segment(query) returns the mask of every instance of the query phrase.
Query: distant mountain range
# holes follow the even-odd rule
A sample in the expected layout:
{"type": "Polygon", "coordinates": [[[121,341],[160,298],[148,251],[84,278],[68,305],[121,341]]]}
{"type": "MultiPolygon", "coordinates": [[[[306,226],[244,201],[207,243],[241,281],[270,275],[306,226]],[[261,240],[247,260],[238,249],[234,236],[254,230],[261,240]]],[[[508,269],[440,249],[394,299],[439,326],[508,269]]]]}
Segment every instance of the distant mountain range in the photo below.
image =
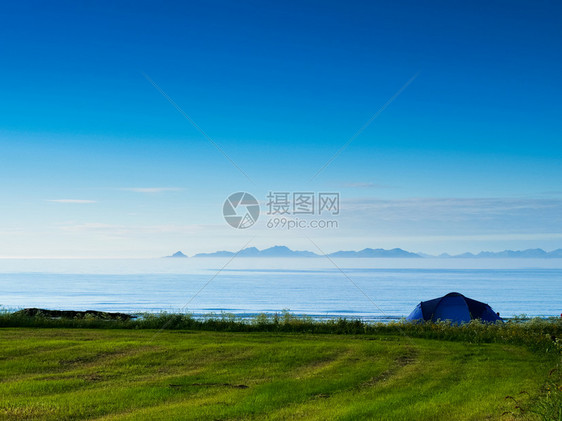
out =
{"type": "MultiPolygon", "coordinates": [[[[283,257],[297,257],[301,258],[320,257],[322,256],[310,251],[295,251],[283,246],[276,246],[261,250],[254,247],[244,249],[238,253],[237,257],[266,257],[270,258],[283,257]]],[[[360,251],[339,251],[326,256],[340,258],[359,258],[394,257],[422,257],[417,254],[405,251],[397,248],[390,250],[366,248],[360,251]]],[[[226,257],[233,256],[237,253],[226,251],[221,251],[213,253],[203,253],[195,255],[194,257],[226,257]]]]}
{"type": "MultiPolygon", "coordinates": [[[[239,257],[313,257],[320,257],[316,254],[309,251],[295,251],[283,246],[275,246],[267,249],[260,250],[254,247],[247,248],[240,251],[237,255],[239,257]]],[[[228,251],[220,251],[213,253],[203,253],[197,254],[193,257],[230,257],[236,255],[236,253],[228,251]]]]}
{"type": "Polygon", "coordinates": [[[477,254],[469,253],[469,252],[457,255],[442,254],[436,257],[445,258],[562,258],[562,249],[558,249],[550,252],[543,251],[545,250],[539,248],[535,249],[529,249],[521,251],[506,250],[499,252],[493,252],[483,251],[477,254]]]}
{"type": "Polygon", "coordinates": [[[332,253],[328,255],[329,257],[342,258],[420,258],[423,257],[416,253],[409,252],[399,248],[396,248],[388,250],[384,249],[379,249],[366,248],[359,251],[340,251],[332,253]]]}
{"type": "Polygon", "coordinates": [[[179,251],[170,256],[164,256],[167,258],[185,258],[189,257],[180,251],[179,251]]]}
{"type": "MultiPolygon", "coordinates": [[[[378,248],[379,249],[366,248],[359,251],[338,251],[327,255],[328,257],[339,258],[479,258],[562,258],[562,249],[547,252],[542,249],[529,249],[521,251],[506,250],[499,252],[493,252],[483,251],[477,254],[467,253],[452,255],[445,253],[437,256],[421,253],[417,253],[409,252],[399,248],[390,249],[390,250],[378,248]]],[[[212,253],[200,253],[193,256],[197,258],[214,257],[232,257],[236,255],[239,257],[253,257],[282,258],[280,257],[303,258],[320,257],[322,256],[310,251],[298,251],[292,250],[285,246],[275,246],[266,249],[260,250],[255,247],[246,248],[237,253],[229,251],[219,251],[212,253]]],[[[166,258],[185,258],[189,257],[179,251],[166,258]]]]}

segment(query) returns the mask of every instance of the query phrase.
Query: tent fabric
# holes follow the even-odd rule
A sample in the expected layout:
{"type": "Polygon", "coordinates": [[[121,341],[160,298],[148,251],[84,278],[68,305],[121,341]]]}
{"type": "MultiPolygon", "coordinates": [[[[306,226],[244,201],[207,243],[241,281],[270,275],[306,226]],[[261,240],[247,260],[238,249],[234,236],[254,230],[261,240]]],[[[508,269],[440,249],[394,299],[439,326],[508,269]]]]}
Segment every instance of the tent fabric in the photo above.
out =
{"type": "Polygon", "coordinates": [[[419,303],[406,320],[413,321],[423,320],[428,321],[449,320],[455,323],[466,323],[474,319],[479,319],[486,322],[494,322],[502,320],[492,309],[488,304],[468,298],[458,292],[453,292],[441,297],[419,303]]]}

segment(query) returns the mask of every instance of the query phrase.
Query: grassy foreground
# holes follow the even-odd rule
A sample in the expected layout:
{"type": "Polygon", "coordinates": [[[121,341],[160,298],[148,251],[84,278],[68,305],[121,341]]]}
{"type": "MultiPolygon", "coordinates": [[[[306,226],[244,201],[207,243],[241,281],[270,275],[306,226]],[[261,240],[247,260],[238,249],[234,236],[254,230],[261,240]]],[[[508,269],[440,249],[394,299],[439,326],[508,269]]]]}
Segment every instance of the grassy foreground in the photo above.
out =
{"type": "Polygon", "coordinates": [[[101,419],[105,420],[172,419],[215,420],[238,419],[308,419],[327,420],[388,419],[421,420],[542,419],[527,409],[544,402],[545,380],[559,359],[559,354],[533,351],[524,345],[501,343],[473,343],[405,337],[401,335],[334,335],[314,333],[171,331],[121,329],[1,328],[0,333],[0,419],[101,419]]]}

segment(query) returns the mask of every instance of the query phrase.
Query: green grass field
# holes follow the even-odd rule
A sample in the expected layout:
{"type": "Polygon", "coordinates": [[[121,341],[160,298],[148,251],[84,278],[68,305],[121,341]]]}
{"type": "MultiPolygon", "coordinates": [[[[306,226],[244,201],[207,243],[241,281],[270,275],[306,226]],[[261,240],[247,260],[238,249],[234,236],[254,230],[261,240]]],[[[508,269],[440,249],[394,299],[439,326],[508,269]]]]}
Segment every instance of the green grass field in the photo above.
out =
{"type": "Polygon", "coordinates": [[[268,419],[357,420],[362,419],[423,420],[542,419],[528,411],[521,412],[512,397],[524,408],[531,408],[560,357],[556,354],[533,351],[521,345],[407,338],[400,335],[340,335],[300,333],[171,331],[112,329],[20,328],[1,328],[0,333],[0,419],[101,419],[105,420],[170,419],[217,420],[238,419],[268,419]]]}

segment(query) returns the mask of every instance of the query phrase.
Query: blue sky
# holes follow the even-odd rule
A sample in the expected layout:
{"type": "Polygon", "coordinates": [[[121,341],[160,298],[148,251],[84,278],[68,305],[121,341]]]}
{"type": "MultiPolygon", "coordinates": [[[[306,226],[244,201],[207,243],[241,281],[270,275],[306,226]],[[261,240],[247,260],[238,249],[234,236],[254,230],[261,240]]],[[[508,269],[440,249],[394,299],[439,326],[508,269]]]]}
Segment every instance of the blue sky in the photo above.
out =
{"type": "Polygon", "coordinates": [[[0,256],[157,256],[180,249],[187,253],[238,248],[250,240],[260,248],[282,243],[295,248],[314,249],[305,236],[314,237],[326,251],[372,247],[397,247],[436,253],[535,247],[562,248],[562,98],[562,6],[556,2],[285,2],[204,2],[95,2],[19,2],[1,7],[0,125],[1,233],[0,256]],[[223,200],[232,192],[246,190],[264,201],[268,191],[339,191],[343,200],[339,229],[305,233],[266,230],[264,217],[251,230],[237,231],[225,224],[221,213],[223,200]],[[226,153],[252,179],[251,183],[143,77],[143,73],[156,82],[226,153]],[[317,178],[309,179],[414,75],[415,79],[317,178]]]}

